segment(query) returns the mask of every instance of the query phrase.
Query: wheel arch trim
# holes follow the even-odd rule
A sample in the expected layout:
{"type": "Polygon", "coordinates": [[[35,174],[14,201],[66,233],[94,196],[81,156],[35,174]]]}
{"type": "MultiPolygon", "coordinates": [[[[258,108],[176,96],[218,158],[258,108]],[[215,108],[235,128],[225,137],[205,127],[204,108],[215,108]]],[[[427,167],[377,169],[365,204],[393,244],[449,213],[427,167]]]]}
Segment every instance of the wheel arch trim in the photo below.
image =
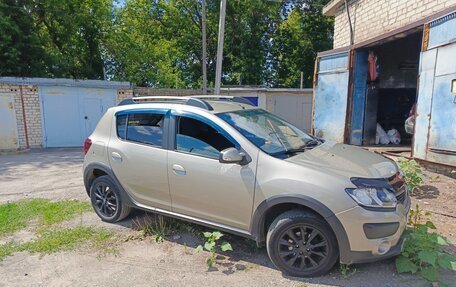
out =
{"type": "Polygon", "coordinates": [[[100,163],[90,163],[85,167],[83,172],[84,184],[87,193],[90,197],[90,183],[93,177],[93,173],[92,172],[97,169],[102,171],[106,173],[114,182],[121,192],[120,193],[122,197],[122,201],[123,199],[128,205],[133,206],[132,200],[131,199],[122,186],[119,181],[110,167],[104,164],[100,163]]]}
{"type": "Polygon", "coordinates": [[[273,196],[261,202],[256,209],[252,217],[252,221],[250,227],[250,232],[259,245],[264,243],[266,230],[263,229],[266,221],[266,213],[272,208],[280,204],[296,204],[312,210],[321,216],[330,226],[336,237],[338,243],[340,255],[340,261],[345,262],[349,261],[351,252],[348,237],[342,224],[333,212],[329,208],[319,201],[309,196],[298,194],[291,194],[287,195],[279,195],[273,196]]]}

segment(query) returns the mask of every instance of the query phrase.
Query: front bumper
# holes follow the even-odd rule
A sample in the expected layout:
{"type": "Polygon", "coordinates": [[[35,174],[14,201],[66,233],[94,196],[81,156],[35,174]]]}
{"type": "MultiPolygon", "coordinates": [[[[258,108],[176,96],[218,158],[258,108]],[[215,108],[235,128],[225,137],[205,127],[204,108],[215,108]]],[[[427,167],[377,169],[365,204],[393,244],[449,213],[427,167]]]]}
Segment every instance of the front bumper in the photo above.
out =
{"type": "Polygon", "coordinates": [[[348,237],[349,248],[340,246],[340,261],[344,264],[349,264],[371,262],[388,258],[393,257],[401,253],[403,245],[403,240],[402,235],[406,227],[408,214],[410,207],[410,199],[408,195],[403,204],[399,204],[394,212],[380,212],[370,211],[358,206],[335,215],[342,224],[348,237]],[[372,227],[379,226],[378,230],[367,230],[366,227],[372,227]],[[396,228],[391,228],[396,225],[396,228]]]}
{"type": "Polygon", "coordinates": [[[367,251],[350,251],[349,258],[350,258],[349,262],[345,262],[344,264],[349,264],[347,265],[358,263],[366,263],[373,262],[390,258],[394,257],[398,255],[402,252],[404,243],[404,238],[400,238],[400,239],[395,246],[391,247],[391,249],[386,253],[382,255],[375,255],[371,253],[373,252],[367,251]]]}

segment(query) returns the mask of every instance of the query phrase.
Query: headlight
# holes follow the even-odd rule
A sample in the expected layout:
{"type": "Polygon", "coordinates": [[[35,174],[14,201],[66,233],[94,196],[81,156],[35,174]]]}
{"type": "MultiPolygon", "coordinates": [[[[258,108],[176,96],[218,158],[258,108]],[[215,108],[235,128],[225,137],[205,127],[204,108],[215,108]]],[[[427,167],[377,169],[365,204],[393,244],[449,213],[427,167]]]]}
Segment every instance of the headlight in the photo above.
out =
{"type": "Polygon", "coordinates": [[[370,208],[387,208],[391,209],[396,207],[397,203],[396,197],[395,197],[394,193],[384,188],[357,188],[351,189],[346,189],[347,192],[359,205],[370,208]]]}

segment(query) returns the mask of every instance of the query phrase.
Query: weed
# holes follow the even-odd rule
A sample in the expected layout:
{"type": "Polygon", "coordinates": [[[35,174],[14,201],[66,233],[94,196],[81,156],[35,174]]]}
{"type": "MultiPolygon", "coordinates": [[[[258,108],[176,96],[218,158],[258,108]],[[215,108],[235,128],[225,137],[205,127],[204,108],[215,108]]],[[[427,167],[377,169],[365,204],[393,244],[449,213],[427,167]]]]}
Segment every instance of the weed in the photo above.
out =
{"type": "Polygon", "coordinates": [[[142,231],[144,236],[152,236],[156,242],[163,242],[165,238],[171,234],[171,233],[181,231],[191,233],[195,233],[201,229],[198,225],[175,219],[161,215],[157,215],[153,218],[146,212],[143,219],[137,218],[132,221],[136,227],[136,229],[142,231]]]}
{"type": "Polygon", "coordinates": [[[21,244],[19,247],[19,251],[27,251],[31,253],[49,254],[61,251],[67,251],[72,250],[81,243],[89,240],[94,232],[92,227],[77,226],[79,227],[54,230],[49,230],[44,232],[35,240],[21,244]]]}
{"type": "Polygon", "coordinates": [[[398,159],[398,163],[400,168],[404,174],[407,185],[408,184],[411,193],[418,187],[423,183],[423,174],[421,168],[421,166],[414,160],[410,160],[402,157],[398,159]]]}
{"type": "Polygon", "coordinates": [[[12,203],[8,203],[0,205],[0,237],[9,234],[13,233],[28,226],[33,220],[36,220],[37,224],[43,226],[47,226],[67,220],[68,220],[85,211],[89,211],[91,208],[90,203],[73,200],[66,200],[55,202],[43,199],[33,199],[29,200],[23,200],[12,203]]]}
{"type": "Polygon", "coordinates": [[[456,258],[443,250],[443,246],[449,244],[449,241],[436,233],[429,232],[429,229],[436,229],[435,225],[430,221],[426,221],[423,225],[423,216],[431,214],[426,212],[423,215],[423,211],[417,205],[415,210],[411,211],[409,222],[409,227],[405,232],[405,240],[403,252],[396,260],[396,268],[399,273],[403,273],[410,272],[414,274],[418,272],[422,277],[430,282],[439,282],[439,269],[447,269],[456,271],[456,258]]]}
{"type": "Polygon", "coordinates": [[[112,231],[109,231],[101,228],[96,230],[92,235],[91,242],[91,247],[97,251],[99,259],[109,254],[117,256],[119,253],[118,245],[119,241],[112,231]]]}
{"type": "Polygon", "coordinates": [[[146,212],[143,220],[137,218],[133,221],[136,226],[136,229],[141,230],[144,236],[152,236],[156,242],[163,242],[167,235],[168,236],[171,229],[173,219],[160,215],[156,215],[154,219],[151,218],[146,212]]]}
{"type": "MultiPolygon", "coordinates": [[[[63,251],[70,251],[75,249],[88,242],[92,244],[91,246],[101,250],[100,247],[105,247],[107,241],[113,237],[113,233],[112,233],[100,228],[96,228],[88,226],[79,226],[72,228],[50,230],[42,231],[38,238],[32,241],[19,244],[13,241],[0,245],[0,260],[16,252],[25,251],[32,253],[38,253],[42,255],[63,251]]],[[[109,253],[113,252],[112,246],[110,246],[109,253]]]]}
{"type": "Polygon", "coordinates": [[[210,256],[206,259],[206,261],[208,268],[212,268],[216,260],[216,251],[217,247],[221,247],[220,248],[223,252],[227,251],[231,251],[233,250],[231,244],[227,242],[223,242],[219,245],[218,241],[223,235],[222,233],[218,231],[213,231],[215,232],[204,232],[203,234],[206,240],[204,247],[200,245],[195,249],[195,253],[198,253],[205,249],[210,252],[210,256]]]}
{"type": "Polygon", "coordinates": [[[17,244],[13,241],[11,241],[0,245],[0,261],[2,261],[5,257],[9,256],[15,252],[17,247],[17,244]]]}
{"type": "Polygon", "coordinates": [[[342,264],[340,264],[340,272],[341,274],[343,279],[347,279],[356,274],[358,270],[355,268],[350,267],[350,265],[342,264]]]}

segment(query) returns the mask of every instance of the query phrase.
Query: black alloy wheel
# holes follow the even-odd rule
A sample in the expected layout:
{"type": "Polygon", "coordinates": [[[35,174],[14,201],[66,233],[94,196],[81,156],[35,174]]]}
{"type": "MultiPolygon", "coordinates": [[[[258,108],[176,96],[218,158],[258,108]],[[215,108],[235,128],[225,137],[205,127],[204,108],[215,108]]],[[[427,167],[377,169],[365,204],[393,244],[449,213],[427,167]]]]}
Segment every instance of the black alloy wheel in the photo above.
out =
{"type": "Polygon", "coordinates": [[[339,256],[339,252],[337,240],[332,230],[326,221],[321,217],[314,213],[303,210],[290,210],[280,215],[273,221],[269,227],[266,240],[268,254],[274,264],[283,272],[288,275],[302,277],[311,277],[323,275],[330,271],[335,264],[339,256]]]}
{"type": "Polygon", "coordinates": [[[131,210],[131,207],[124,202],[117,186],[109,176],[105,175],[97,178],[92,182],[90,190],[90,196],[92,205],[95,211],[100,218],[104,221],[111,222],[111,223],[119,221],[127,217],[131,210]]]}

